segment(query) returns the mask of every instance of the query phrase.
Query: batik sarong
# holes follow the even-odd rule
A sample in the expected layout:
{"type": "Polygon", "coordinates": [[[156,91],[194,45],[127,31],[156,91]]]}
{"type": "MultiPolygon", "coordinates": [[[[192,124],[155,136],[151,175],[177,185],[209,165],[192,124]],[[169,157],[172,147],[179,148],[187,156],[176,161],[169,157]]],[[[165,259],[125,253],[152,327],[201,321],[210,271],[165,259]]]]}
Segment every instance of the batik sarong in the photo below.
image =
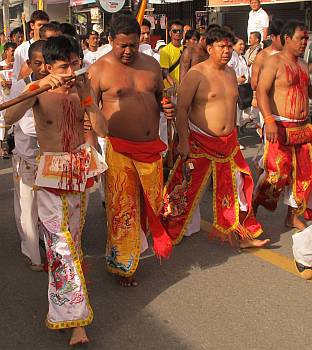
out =
{"type": "Polygon", "coordinates": [[[107,167],[104,159],[91,146],[83,145],[73,152],[67,153],[45,153],[40,158],[39,168],[36,179],[36,184],[40,185],[37,196],[38,204],[38,214],[43,226],[48,266],[49,282],[48,290],[49,310],[46,323],[49,328],[55,329],[85,326],[91,323],[93,318],[93,312],[89,303],[86,285],[82,268],[83,262],[83,256],[81,248],[81,236],[85,220],[87,205],[87,197],[86,190],[93,185],[93,176],[102,173],[107,167]]]}
{"type": "Polygon", "coordinates": [[[149,230],[153,239],[155,255],[161,257],[168,257],[172,249],[171,241],[160,222],[159,215],[162,205],[163,173],[162,159],[160,155],[166,148],[165,144],[159,140],[144,142],[133,142],[113,137],[107,137],[106,160],[109,167],[105,174],[105,185],[106,207],[108,227],[108,235],[106,251],[106,258],[108,270],[112,273],[127,277],[134,274],[138,265],[141,249],[141,228],[145,231],[149,230]]]}
{"type": "Polygon", "coordinates": [[[299,216],[304,213],[306,218],[312,218],[311,210],[307,209],[307,204],[312,188],[312,150],[311,146],[312,136],[312,128],[311,124],[304,122],[284,122],[276,121],[278,128],[278,140],[276,143],[266,142],[263,156],[264,172],[260,177],[257,186],[255,196],[255,203],[263,206],[270,211],[275,211],[281,193],[287,186],[291,186],[291,193],[296,203],[296,212],[299,216]]]}
{"type": "Polygon", "coordinates": [[[93,312],[89,303],[87,290],[82,267],[82,263],[83,256],[81,248],[81,236],[85,220],[85,216],[87,207],[87,197],[85,192],[63,192],[60,196],[50,191],[40,188],[37,195],[38,201],[38,211],[40,219],[43,225],[44,236],[48,266],[49,283],[48,288],[48,293],[49,309],[46,321],[47,326],[52,329],[68,328],[81,326],[85,326],[91,323],[93,318],[93,312]]]}
{"type": "Polygon", "coordinates": [[[253,183],[249,167],[240,150],[235,129],[229,136],[214,137],[191,130],[189,139],[190,149],[189,159],[185,163],[179,158],[176,163],[165,187],[164,196],[163,221],[166,229],[174,244],[178,244],[181,240],[187,229],[207,183],[209,176],[213,176],[213,229],[210,234],[213,237],[217,237],[223,240],[232,242],[234,232],[242,238],[255,238],[262,233],[261,227],[254,217],[251,206],[253,183]],[[243,179],[242,191],[247,203],[247,210],[245,218],[240,223],[240,207],[236,176],[239,171],[243,179]]]}

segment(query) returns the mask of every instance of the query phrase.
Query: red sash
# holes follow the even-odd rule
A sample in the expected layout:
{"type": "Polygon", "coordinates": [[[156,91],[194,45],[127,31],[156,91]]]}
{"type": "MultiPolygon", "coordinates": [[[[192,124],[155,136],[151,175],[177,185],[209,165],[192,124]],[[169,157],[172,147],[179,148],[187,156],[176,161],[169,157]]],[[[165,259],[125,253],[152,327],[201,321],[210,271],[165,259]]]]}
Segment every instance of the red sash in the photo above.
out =
{"type": "MultiPolygon", "coordinates": [[[[148,141],[137,142],[125,140],[120,138],[108,136],[114,151],[122,154],[134,160],[139,162],[152,163],[161,159],[160,153],[166,150],[166,144],[159,139],[148,141]]],[[[155,213],[145,193],[145,190],[142,185],[143,190],[144,204],[145,204],[146,214],[153,239],[155,256],[167,258],[171,255],[172,249],[172,242],[160,221],[160,216],[155,213]]]]}

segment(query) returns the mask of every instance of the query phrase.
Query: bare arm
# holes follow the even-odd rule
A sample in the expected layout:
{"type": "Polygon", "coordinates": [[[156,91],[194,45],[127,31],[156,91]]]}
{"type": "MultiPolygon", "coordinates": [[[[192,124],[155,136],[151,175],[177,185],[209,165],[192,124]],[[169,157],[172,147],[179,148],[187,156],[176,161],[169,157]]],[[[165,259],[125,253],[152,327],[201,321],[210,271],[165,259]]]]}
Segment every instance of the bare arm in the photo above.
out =
{"type": "Polygon", "coordinates": [[[162,69],[162,72],[163,78],[167,80],[169,84],[173,86],[175,83],[172,77],[170,76],[169,69],[162,69]]]}
{"type": "Polygon", "coordinates": [[[188,139],[189,135],[188,116],[189,110],[197,90],[200,83],[200,72],[192,68],[186,75],[178,90],[177,114],[176,123],[177,131],[179,136],[179,140],[178,151],[181,155],[183,159],[187,158],[189,151],[188,139]]]}
{"type": "Polygon", "coordinates": [[[257,87],[260,70],[262,66],[263,62],[263,55],[261,51],[256,57],[252,67],[251,84],[253,91],[256,91],[257,87]]]}
{"type": "Polygon", "coordinates": [[[262,40],[266,40],[268,36],[268,29],[270,28],[267,27],[265,28],[263,28],[263,36],[262,40]]]}
{"type": "Polygon", "coordinates": [[[266,64],[262,69],[259,77],[256,95],[259,108],[265,120],[266,136],[269,142],[273,142],[273,143],[277,141],[277,126],[275,122],[266,122],[267,118],[272,116],[272,112],[271,108],[269,95],[272,87],[276,78],[278,64],[276,57],[277,56],[269,58],[266,64]]]}
{"type": "Polygon", "coordinates": [[[183,52],[181,57],[180,68],[180,75],[179,80],[180,78],[180,84],[181,82],[190,68],[191,68],[191,61],[192,63],[191,56],[192,56],[189,48],[186,48],[183,52]]]}
{"type": "Polygon", "coordinates": [[[76,78],[76,86],[84,108],[84,110],[88,117],[91,123],[93,129],[98,136],[102,137],[106,137],[108,130],[107,125],[107,121],[101,110],[99,109],[97,99],[91,87],[91,83],[89,78],[85,74],[83,76],[76,78]],[[91,102],[87,103],[83,103],[91,96],[91,102]]]}
{"type": "Polygon", "coordinates": [[[29,109],[33,107],[37,101],[37,97],[36,96],[15,105],[7,109],[5,114],[4,116],[5,122],[8,126],[15,123],[21,119],[29,109]]]}

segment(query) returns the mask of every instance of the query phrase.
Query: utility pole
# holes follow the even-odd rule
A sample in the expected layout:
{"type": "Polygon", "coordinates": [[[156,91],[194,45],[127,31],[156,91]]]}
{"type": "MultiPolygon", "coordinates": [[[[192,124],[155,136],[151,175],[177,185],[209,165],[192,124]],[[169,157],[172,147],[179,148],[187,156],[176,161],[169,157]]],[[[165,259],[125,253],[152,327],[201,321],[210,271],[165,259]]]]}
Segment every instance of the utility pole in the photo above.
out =
{"type": "Polygon", "coordinates": [[[3,15],[3,20],[4,32],[7,39],[9,38],[10,30],[10,26],[9,9],[9,0],[4,0],[2,1],[3,9],[2,7],[3,15]]]}

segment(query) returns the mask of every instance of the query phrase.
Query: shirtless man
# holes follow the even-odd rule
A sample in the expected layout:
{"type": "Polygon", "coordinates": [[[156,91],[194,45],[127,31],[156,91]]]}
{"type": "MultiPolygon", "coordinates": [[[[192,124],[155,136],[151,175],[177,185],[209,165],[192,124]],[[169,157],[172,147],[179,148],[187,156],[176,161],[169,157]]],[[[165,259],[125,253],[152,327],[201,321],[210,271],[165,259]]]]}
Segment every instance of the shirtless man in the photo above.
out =
{"type": "Polygon", "coordinates": [[[270,37],[272,41],[271,45],[265,49],[261,50],[257,55],[254,62],[252,67],[251,82],[251,86],[254,92],[253,106],[257,108],[257,104],[255,94],[257,87],[260,72],[266,62],[266,59],[270,56],[275,54],[281,51],[283,47],[280,40],[280,36],[281,32],[284,22],[279,19],[275,19],[270,25],[269,29],[270,37]]]}
{"type": "Polygon", "coordinates": [[[183,52],[181,57],[180,68],[180,82],[182,81],[189,69],[195,65],[204,61],[208,58],[208,56],[206,44],[206,37],[207,33],[203,31],[200,35],[200,38],[198,44],[193,47],[187,47],[183,52]]]}
{"type": "Polygon", "coordinates": [[[176,245],[187,232],[190,221],[195,210],[198,206],[209,176],[213,175],[213,201],[214,217],[211,235],[236,244],[243,248],[264,246],[269,241],[256,239],[262,232],[261,226],[256,222],[252,212],[251,202],[253,187],[253,182],[249,168],[239,148],[236,129],[236,106],[238,94],[236,75],[233,70],[227,66],[232,54],[234,38],[230,33],[221,29],[212,29],[207,36],[207,48],[209,59],[191,68],[180,85],[178,92],[177,119],[177,129],[179,137],[179,143],[177,149],[181,156],[177,161],[171,179],[166,185],[164,199],[164,220],[167,231],[176,245]]]}
{"type": "Polygon", "coordinates": [[[107,124],[95,102],[88,78],[84,76],[77,77],[75,81],[65,83],[63,79],[72,77],[74,71],[80,69],[79,47],[75,39],[62,36],[49,38],[42,50],[49,76],[29,84],[25,89],[31,91],[48,84],[53,90],[29,99],[7,110],[5,117],[7,123],[15,123],[23,116],[28,109],[33,109],[39,146],[41,155],[35,184],[39,187],[37,195],[39,217],[44,227],[44,236],[48,263],[49,281],[48,291],[49,301],[49,311],[46,322],[47,326],[52,329],[73,328],[70,345],[89,342],[84,327],[92,322],[93,312],[89,303],[87,291],[81,265],[83,256],[81,249],[81,237],[87,206],[87,188],[92,185],[93,177],[104,171],[106,167],[104,162],[90,146],[84,143],[83,129],[84,113],[87,113],[95,132],[104,138],[107,130],[107,124]]]}
{"type": "MultiPolygon", "coordinates": [[[[160,67],[156,60],[149,56],[138,52],[140,33],[140,27],[134,16],[123,15],[112,21],[111,27],[112,51],[103,57],[90,67],[91,82],[98,102],[101,101],[103,113],[108,120],[108,132],[106,158],[109,167],[105,179],[105,187],[108,228],[108,235],[106,255],[107,267],[110,272],[117,275],[121,285],[128,287],[138,285],[133,277],[138,265],[141,251],[146,248],[146,237],[140,226],[146,228],[146,216],[148,219],[149,229],[153,238],[155,254],[159,256],[169,256],[171,249],[171,241],[162,227],[158,217],[162,203],[162,161],[160,153],[166,149],[164,144],[159,138],[159,119],[163,85],[160,67]]],[[[175,114],[172,104],[168,103],[162,107],[167,117],[171,117],[175,114]]]]}
{"type": "Polygon", "coordinates": [[[267,58],[266,63],[261,70],[257,88],[257,101],[264,118],[266,141],[263,161],[265,171],[260,177],[257,185],[254,202],[255,211],[259,204],[272,211],[276,209],[280,193],[285,189],[285,195],[284,203],[288,205],[288,211],[285,222],[287,226],[297,228],[301,230],[305,228],[305,224],[299,220],[298,216],[304,213],[306,218],[312,218],[311,213],[309,199],[312,187],[311,173],[312,173],[311,157],[310,153],[312,137],[311,132],[311,126],[308,120],[308,111],[309,95],[312,96],[311,85],[308,73],[308,66],[300,57],[305,51],[308,38],[308,34],[304,24],[295,20],[290,20],[284,26],[281,33],[282,51],[267,58]]]}

